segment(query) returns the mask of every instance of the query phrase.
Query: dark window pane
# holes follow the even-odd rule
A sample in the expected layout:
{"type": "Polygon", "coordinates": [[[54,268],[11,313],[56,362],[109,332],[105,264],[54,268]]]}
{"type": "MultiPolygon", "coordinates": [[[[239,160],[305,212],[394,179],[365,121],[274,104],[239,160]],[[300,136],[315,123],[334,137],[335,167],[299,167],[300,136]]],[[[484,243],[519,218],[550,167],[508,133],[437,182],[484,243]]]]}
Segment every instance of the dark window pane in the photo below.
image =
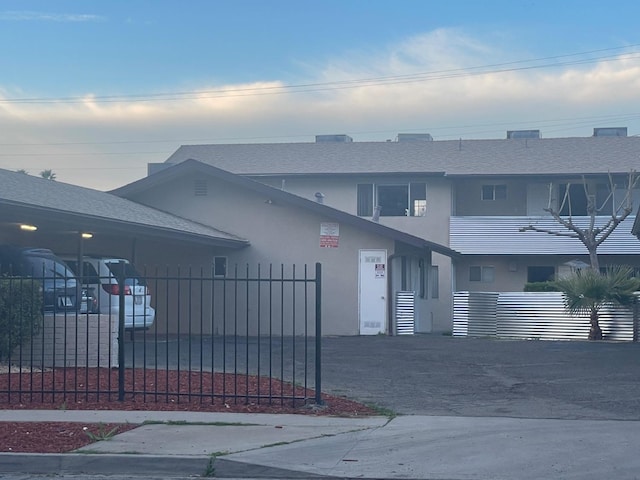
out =
{"type": "Polygon", "coordinates": [[[214,276],[226,276],[227,272],[227,258],[225,257],[214,257],[214,276]]]}
{"type": "Polygon", "coordinates": [[[378,200],[377,204],[381,207],[380,216],[405,216],[409,214],[408,197],[408,185],[382,185],[384,186],[377,186],[378,200]]]}
{"type": "Polygon", "coordinates": [[[559,214],[565,216],[570,214],[574,216],[587,216],[587,197],[586,197],[584,185],[580,183],[581,184],[570,184],[568,195],[567,194],[567,184],[559,184],[559,196],[558,200],[559,206],[562,206],[559,214]],[[566,202],[565,199],[565,195],[567,195],[566,202]],[[563,206],[563,201],[565,202],[563,206]]]}
{"type": "Polygon", "coordinates": [[[357,216],[373,216],[373,184],[357,184],[357,216]]]}
{"type": "Polygon", "coordinates": [[[541,282],[550,281],[554,279],[555,273],[555,268],[552,266],[529,266],[527,269],[527,281],[531,283],[534,282],[541,282]]]}
{"type": "Polygon", "coordinates": [[[471,266],[469,272],[469,281],[474,281],[478,282],[481,281],[481,267],[477,266],[471,266]]]}

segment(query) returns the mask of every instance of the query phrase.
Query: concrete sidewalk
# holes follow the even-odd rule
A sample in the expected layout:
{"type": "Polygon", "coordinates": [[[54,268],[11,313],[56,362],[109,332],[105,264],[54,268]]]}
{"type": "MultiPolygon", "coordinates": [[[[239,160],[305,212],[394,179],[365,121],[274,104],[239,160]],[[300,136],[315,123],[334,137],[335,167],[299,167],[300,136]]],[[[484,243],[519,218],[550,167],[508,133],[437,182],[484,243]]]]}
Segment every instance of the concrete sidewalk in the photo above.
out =
{"type": "Polygon", "coordinates": [[[417,416],[353,418],[318,417],[303,415],[282,415],[182,412],[81,411],[12,411],[0,411],[0,421],[53,421],[149,423],[105,441],[94,443],[74,453],[60,454],[0,454],[0,473],[139,475],[185,476],[206,474],[230,478],[310,478],[322,476],[373,478],[448,479],[536,479],[544,478],[621,479],[640,478],[640,421],[532,419],[481,417],[417,416]]]}

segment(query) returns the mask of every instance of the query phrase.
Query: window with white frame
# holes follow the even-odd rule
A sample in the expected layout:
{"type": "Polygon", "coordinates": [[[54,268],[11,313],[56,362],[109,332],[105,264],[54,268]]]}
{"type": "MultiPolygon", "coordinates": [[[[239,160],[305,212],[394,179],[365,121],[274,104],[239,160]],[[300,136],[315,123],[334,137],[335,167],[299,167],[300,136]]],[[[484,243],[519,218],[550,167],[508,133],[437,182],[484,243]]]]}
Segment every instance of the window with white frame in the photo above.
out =
{"type": "Polygon", "coordinates": [[[491,266],[470,266],[469,273],[469,281],[472,282],[493,283],[495,279],[495,267],[491,266]]]}
{"type": "Polygon", "coordinates": [[[482,200],[487,200],[491,201],[498,200],[505,200],[507,197],[507,186],[503,184],[493,184],[489,185],[482,185],[482,189],[481,196],[482,200]]]}
{"type": "Polygon", "coordinates": [[[393,184],[357,184],[357,216],[373,216],[375,207],[380,207],[379,216],[424,216],[426,213],[426,183],[417,182],[415,183],[393,184]]]}

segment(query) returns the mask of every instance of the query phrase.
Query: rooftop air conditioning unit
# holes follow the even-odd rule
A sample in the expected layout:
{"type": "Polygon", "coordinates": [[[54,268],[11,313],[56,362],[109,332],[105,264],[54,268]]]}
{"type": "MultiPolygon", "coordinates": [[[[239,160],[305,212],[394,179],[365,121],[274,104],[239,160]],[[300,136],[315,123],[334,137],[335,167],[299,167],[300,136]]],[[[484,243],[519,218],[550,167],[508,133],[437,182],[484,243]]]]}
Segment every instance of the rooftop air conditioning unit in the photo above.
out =
{"type": "Polygon", "coordinates": [[[627,137],[627,127],[605,127],[603,128],[594,128],[593,132],[593,136],[596,137],[606,136],[609,137],[627,137]]]}
{"type": "Polygon", "coordinates": [[[511,131],[507,131],[507,139],[536,139],[540,138],[540,130],[515,130],[511,131]]]}
{"type": "Polygon", "coordinates": [[[428,133],[400,133],[397,137],[397,142],[428,142],[433,141],[433,137],[428,133]]]}
{"type": "Polygon", "coordinates": [[[354,141],[350,136],[343,134],[335,134],[333,135],[316,135],[315,138],[316,143],[349,143],[354,141]]]}

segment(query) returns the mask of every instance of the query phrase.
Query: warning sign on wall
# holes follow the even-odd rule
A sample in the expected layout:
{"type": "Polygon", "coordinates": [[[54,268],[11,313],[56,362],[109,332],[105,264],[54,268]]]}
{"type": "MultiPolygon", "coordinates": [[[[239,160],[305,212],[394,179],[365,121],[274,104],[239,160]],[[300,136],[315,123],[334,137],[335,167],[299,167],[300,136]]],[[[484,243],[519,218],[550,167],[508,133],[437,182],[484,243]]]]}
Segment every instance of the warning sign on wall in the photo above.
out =
{"type": "Polygon", "coordinates": [[[338,248],[339,244],[339,223],[321,223],[320,230],[320,248],[338,248]]]}
{"type": "Polygon", "coordinates": [[[375,264],[375,277],[378,278],[384,278],[385,276],[385,264],[383,263],[379,263],[375,264]]]}

